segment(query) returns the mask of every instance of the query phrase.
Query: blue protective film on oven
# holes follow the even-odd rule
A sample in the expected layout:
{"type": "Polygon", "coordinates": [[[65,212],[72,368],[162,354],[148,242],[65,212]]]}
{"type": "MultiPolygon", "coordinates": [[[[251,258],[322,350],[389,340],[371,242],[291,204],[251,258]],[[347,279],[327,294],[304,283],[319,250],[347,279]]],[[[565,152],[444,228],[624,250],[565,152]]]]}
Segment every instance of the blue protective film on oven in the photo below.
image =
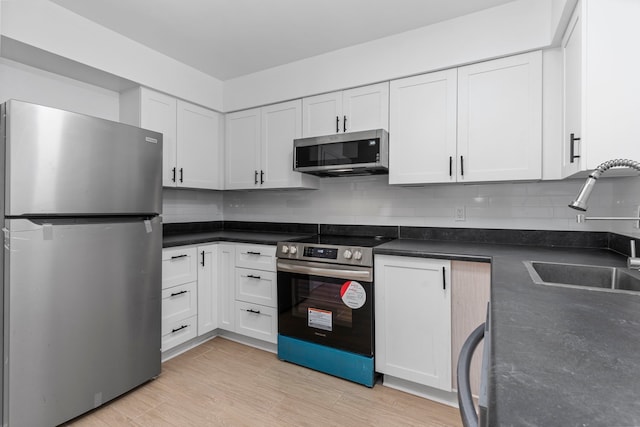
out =
{"type": "Polygon", "coordinates": [[[297,339],[282,335],[278,335],[278,358],[282,360],[290,362],[332,375],[358,383],[369,387],[373,387],[375,379],[374,365],[374,358],[361,355],[297,339]]]}

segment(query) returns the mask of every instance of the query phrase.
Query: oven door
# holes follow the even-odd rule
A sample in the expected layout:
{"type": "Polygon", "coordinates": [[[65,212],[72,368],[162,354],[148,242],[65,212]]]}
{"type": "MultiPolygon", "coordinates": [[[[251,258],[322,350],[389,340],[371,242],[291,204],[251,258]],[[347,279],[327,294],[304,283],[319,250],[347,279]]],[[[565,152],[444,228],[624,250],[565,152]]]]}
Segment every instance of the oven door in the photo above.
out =
{"type": "Polygon", "coordinates": [[[280,334],[364,355],[369,357],[373,356],[374,341],[373,318],[373,272],[371,268],[352,266],[331,265],[315,262],[278,260],[277,267],[278,312],[278,330],[280,334]]]}

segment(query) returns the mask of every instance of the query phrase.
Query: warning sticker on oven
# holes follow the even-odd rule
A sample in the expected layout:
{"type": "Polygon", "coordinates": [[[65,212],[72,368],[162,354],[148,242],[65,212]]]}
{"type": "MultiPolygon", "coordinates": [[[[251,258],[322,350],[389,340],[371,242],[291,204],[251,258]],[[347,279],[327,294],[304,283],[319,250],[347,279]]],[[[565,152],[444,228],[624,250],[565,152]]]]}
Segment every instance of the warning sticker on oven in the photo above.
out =
{"type": "Polygon", "coordinates": [[[332,312],[315,308],[308,308],[308,326],[311,327],[328,331],[332,331],[332,312]]]}
{"type": "Polygon", "coordinates": [[[355,281],[347,281],[342,285],[340,293],[342,300],[349,308],[354,309],[359,309],[365,304],[366,300],[366,293],[364,288],[359,282],[355,281]]]}

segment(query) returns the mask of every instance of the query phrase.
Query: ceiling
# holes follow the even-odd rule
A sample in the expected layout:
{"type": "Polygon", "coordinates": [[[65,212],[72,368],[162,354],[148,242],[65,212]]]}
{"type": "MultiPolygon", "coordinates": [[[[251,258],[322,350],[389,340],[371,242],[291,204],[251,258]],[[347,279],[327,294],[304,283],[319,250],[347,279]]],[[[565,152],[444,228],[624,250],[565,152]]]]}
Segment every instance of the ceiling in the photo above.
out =
{"type": "Polygon", "coordinates": [[[153,49],[221,80],[226,80],[331,51],[410,30],[506,3],[514,0],[229,0],[50,0],[57,4],[153,49]]]}

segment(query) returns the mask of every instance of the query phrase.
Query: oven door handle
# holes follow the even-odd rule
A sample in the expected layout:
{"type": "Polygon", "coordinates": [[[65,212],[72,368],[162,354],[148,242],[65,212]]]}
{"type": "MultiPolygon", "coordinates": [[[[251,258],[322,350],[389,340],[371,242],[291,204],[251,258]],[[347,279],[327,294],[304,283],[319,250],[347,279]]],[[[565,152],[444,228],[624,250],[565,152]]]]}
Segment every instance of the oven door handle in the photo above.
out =
{"type": "Polygon", "coordinates": [[[349,280],[361,280],[365,282],[372,282],[372,273],[371,269],[356,270],[352,269],[341,269],[322,266],[322,264],[316,264],[321,267],[308,265],[297,264],[299,263],[294,264],[279,260],[277,264],[277,271],[282,272],[312,275],[331,278],[335,278],[349,280]]]}

